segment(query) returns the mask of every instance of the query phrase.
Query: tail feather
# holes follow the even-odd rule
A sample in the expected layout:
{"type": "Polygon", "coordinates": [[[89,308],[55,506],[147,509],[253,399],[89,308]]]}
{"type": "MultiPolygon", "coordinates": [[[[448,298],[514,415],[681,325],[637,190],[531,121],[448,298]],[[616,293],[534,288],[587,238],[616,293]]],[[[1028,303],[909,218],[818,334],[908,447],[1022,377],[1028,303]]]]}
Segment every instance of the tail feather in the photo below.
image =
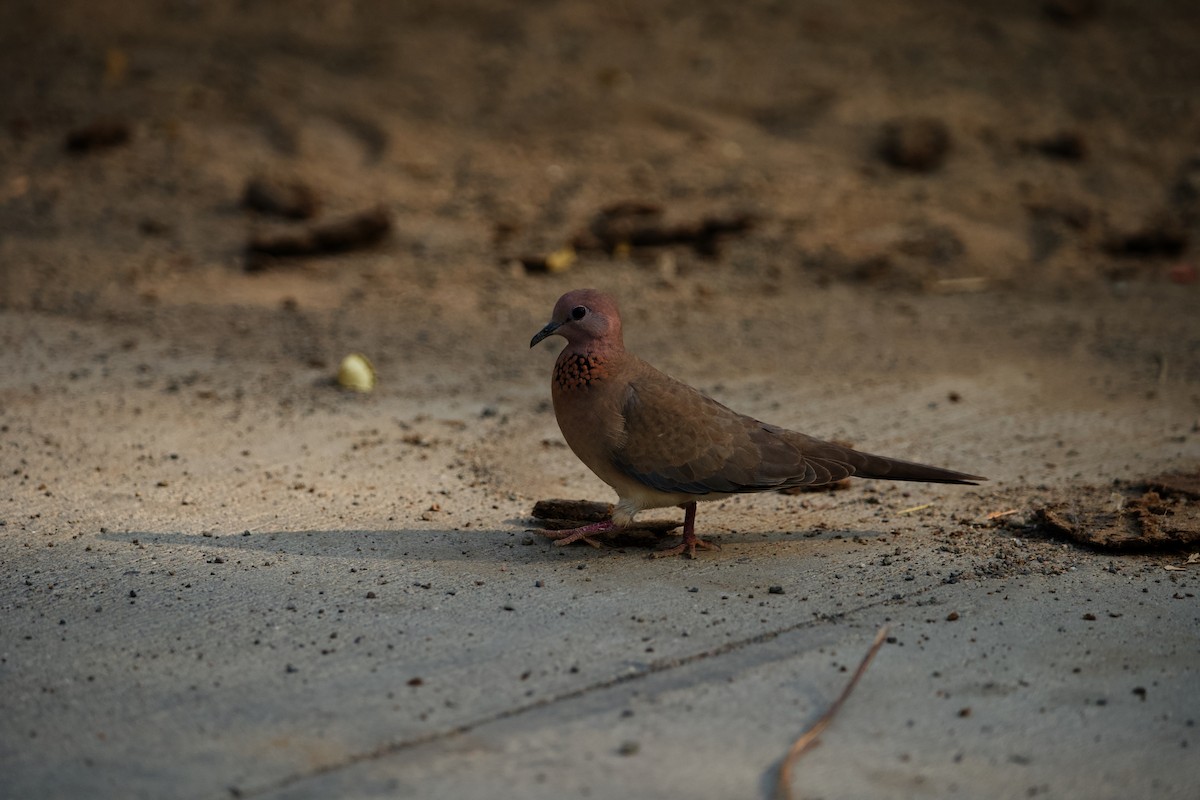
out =
{"type": "Polygon", "coordinates": [[[939,467],[864,453],[856,453],[862,458],[860,463],[856,458],[854,475],[857,477],[918,482],[976,485],[978,481],[986,481],[985,477],[960,472],[939,467]]]}

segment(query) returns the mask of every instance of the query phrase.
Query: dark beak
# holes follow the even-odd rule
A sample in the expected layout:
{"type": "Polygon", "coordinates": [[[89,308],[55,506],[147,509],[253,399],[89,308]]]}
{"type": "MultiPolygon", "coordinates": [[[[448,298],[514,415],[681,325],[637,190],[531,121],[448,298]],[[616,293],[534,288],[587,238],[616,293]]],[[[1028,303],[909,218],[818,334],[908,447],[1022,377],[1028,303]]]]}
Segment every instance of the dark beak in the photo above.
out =
{"type": "Polygon", "coordinates": [[[530,344],[530,348],[534,347],[540,342],[549,336],[555,333],[557,329],[561,326],[561,323],[551,321],[548,324],[536,334],[532,337],[530,344]]]}

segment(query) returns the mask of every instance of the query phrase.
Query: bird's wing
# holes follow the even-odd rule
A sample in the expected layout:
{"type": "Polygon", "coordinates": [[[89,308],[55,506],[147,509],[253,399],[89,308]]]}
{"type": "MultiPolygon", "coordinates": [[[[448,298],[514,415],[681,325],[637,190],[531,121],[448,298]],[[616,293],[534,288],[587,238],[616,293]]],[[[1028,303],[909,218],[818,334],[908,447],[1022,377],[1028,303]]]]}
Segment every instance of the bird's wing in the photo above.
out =
{"type": "Polygon", "coordinates": [[[735,412],[689,386],[656,371],[630,381],[622,405],[623,429],[612,445],[611,456],[614,465],[625,474],[657,490],[670,493],[700,494],[760,491],[803,485],[817,485],[836,481],[854,473],[854,451],[785,430],[735,412]]]}

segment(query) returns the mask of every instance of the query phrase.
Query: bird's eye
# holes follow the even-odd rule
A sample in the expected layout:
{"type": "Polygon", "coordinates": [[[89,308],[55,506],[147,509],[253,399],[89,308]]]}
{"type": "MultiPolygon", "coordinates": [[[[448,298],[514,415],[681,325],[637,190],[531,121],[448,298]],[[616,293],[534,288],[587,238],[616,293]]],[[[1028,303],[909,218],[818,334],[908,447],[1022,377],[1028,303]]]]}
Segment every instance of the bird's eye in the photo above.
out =
{"type": "Polygon", "coordinates": [[[583,318],[587,313],[587,309],[583,306],[575,306],[571,312],[571,316],[573,320],[579,320],[583,318]]]}

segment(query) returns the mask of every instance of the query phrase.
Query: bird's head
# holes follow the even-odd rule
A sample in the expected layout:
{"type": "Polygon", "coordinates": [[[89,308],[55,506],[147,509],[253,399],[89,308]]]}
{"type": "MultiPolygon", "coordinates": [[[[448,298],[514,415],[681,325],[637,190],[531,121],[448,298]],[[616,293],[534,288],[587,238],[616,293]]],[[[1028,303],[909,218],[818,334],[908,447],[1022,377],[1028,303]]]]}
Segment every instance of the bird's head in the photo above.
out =
{"type": "Polygon", "coordinates": [[[558,335],[567,339],[569,346],[585,349],[594,349],[598,347],[623,347],[620,316],[615,299],[601,291],[590,289],[577,289],[564,294],[556,303],[549,323],[534,335],[530,343],[531,348],[551,335],[558,335]]]}

